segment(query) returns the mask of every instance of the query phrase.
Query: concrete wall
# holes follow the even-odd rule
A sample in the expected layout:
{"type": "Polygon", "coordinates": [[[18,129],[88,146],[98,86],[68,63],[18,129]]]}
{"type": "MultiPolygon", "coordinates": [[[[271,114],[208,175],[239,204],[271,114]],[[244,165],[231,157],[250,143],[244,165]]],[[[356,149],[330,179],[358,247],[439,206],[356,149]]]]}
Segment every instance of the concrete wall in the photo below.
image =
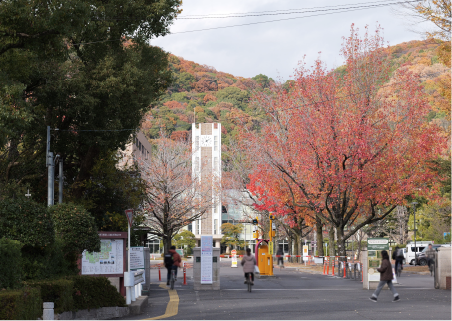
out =
{"type": "Polygon", "coordinates": [[[451,277],[451,247],[440,247],[438,248],[437,259],[437,279],[436,277],[437,284],[435,284],[435,288],[444,289],[446,289],[446,279],[447,277],[451,277]]]}
{"type": "Polygon", "coordinates": [[[55,314],[55,320],[106,320],[114,318],[124,317],[129,315],[130,311],[129,307],[102,307],[104,308],[85,310],[81,310],[74,312],[64,312],[60,314],[55,314]]]}
{"type": "Polygon", "coordinates": [[[193,250],[193,271],[194,289],[195,291],[200,290],[220,290],[220,248],[213,248],[213,257],[216,257],[216,263],[215,260],[212,264],[212,276],[213,284],[201,284],[201,262],[197,262],[197,257],[201,258],[201,248],[196,246],[193,250]]]}

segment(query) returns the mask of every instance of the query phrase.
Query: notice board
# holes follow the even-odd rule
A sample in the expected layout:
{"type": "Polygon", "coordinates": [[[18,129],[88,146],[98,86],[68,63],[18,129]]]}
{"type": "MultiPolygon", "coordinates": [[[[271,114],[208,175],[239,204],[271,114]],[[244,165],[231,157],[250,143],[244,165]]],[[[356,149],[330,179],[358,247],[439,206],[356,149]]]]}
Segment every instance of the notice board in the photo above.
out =
{"type": "Polygon", "coordinates": [[[212,278],[213,260],[213,236],[201,236],[201,284],[212,284],[213,282],[212,278]]]}

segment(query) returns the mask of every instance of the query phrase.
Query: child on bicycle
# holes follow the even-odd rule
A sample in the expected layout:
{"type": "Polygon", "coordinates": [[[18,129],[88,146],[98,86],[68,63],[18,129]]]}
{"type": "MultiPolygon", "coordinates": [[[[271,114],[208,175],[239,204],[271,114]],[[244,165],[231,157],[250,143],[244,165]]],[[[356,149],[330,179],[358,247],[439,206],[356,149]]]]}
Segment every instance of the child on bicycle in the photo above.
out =
{"type": "Polygon", "coordinates": [[[255,267],[257,264],[256,260],[254,255],[251,254],[251,249],[247,247],[246,251],[246,255],[243,256],[241,263],[242,267],[243,267],[243,271],[245,275],[245,285],[247,282],[247,278],[250,273],[251,275],[251,284],[254,285],[254,273],[255,267]]]}

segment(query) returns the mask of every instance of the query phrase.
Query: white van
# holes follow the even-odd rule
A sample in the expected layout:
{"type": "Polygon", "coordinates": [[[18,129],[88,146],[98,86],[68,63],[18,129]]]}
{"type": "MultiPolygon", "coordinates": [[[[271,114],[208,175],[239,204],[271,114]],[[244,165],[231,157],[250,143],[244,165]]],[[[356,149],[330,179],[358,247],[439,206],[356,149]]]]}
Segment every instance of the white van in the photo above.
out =
{"type": "Polygon", "coordinates": [[[405,263],[409,263],[410,265],[414,265],[415,263],[415,253],[419,254],[421,252],[430,244],[434,244],[433,243],[432,241],[418,241],[420,242],[416,242],[416,248],[414,242],[408,242],[405,249],[404,254],[405,263]]]}

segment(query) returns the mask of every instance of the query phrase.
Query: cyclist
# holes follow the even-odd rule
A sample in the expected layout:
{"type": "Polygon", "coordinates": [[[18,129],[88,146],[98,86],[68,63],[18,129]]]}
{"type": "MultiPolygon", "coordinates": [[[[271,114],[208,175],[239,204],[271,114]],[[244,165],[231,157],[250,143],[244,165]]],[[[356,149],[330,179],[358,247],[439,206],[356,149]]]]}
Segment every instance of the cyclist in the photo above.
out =
{"type": "Polygon", "coordinates": [[[164,256],[164,260],[165,268],[166,266],[168,272],[167,275],[167,285],[169,285],[170,284],[171,272],[173,269],[175,272],[175,282],[177,279],[177,269],[180,265],[181,263],[181,259],[180,255],[176,252],[176,248],[175,246],[171,246],[169,252],[164,256]]]}
{"type": "Polygon", "coordinates": [[[435,262],[435,251],[432,246],[432,244],[430,244],[429,243],[428,248],[425,253],[427,260],[429,268],[430,272],[431,270],[431,264],[434,264],[435,262]]]}
{"type": "Polygon", "coordinates": [[[247,282],[247,278],[250,273],[251,275],[251,284],[254,285],[254,273],[255,267],[257,264],[256,260],[254,255],[251,254],[251,249],[247,247],[246,251],[246,255],[243,256],[241,263],[242,267],[243,267],[243,271],[245,275],[245,285],[247,282]]]}
{"type": "Polygon", "coordinates": [[[395,250],[392,255],[392,259],[395,260],[395,270],[397,274],[399,264],[401,266],[401,270],[403,270],[403,262],[404,258],[403,254],[403,250],[396,246],[395,250]]]}

